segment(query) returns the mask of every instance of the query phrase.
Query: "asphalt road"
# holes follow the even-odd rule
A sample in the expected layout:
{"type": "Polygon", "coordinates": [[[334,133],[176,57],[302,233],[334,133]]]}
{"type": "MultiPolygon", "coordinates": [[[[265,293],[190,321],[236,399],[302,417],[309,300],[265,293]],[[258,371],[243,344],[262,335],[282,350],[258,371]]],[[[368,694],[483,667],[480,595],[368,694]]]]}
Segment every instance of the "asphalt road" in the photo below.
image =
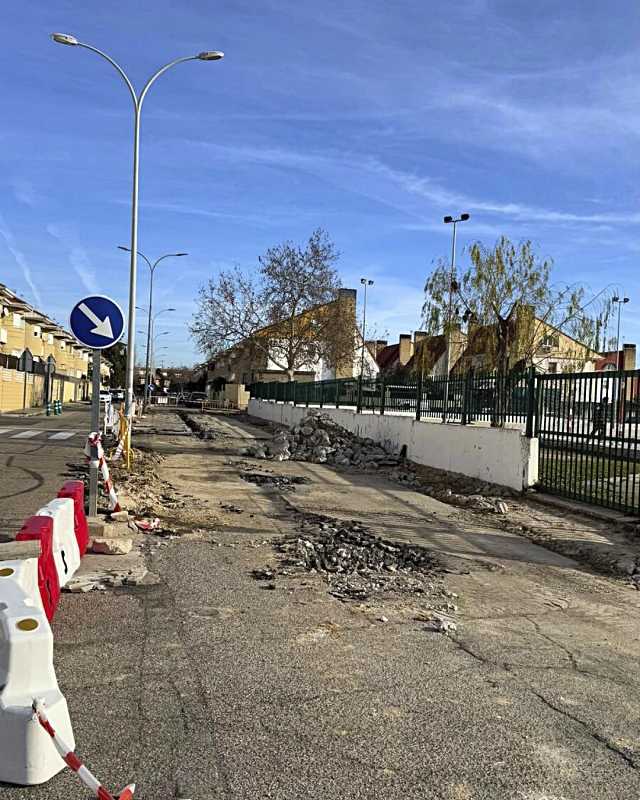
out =
{"type": "Polygon", "coordinates": [[[83,461],[83,450],[89,430],[90,420],[90,407],[84,404],[70,410],[67,406],[60,416],[0,414],[0,535],[13,535],[19,530],[25,517],[34,513],[56,495],[68,470],[67,463],[78,463],[83,461]]]}
{"type": "MultiPolygon", "coordinates": [[[[637,673],[640,595],[632,589],[588,573],[581,566],[518,537],[482,528],[464,513],[377,477],[371,481],[316,465],[269,463],[268,468],[286,474],[305,474],[312,481],[298,499],[314,510],[364,519],[391,537],[414,538],[468,560],[468,573],[447,575],[447,586],[459,595],[459,631],[452,637],[427,632],[411,607],[344,604],[329,596],[319,575],[278,579],[273,591],[251,578],[251,570],[274,562],[270,539],[292,528],[292,519],[279,495],[243,481],[238,474],[247,437],[262,433],[225,416],[218,439],[205,442],[192,437],[148,436],[145,443],[166,457],[156,470],[178,491],[198,500],[164,514],[190,532],[156,550],[148,565],[159,578],[156,585],[80,595],[64,595],[54,624],[56,671],[70,708],[79,754],[112,791],[135,779],[141,800],[196,800],[277,798],[283,800],[419,800],[610,800],[640,795],[640,706],[637,673]]],[[[85,796],[75,777],[66,770],[42,788],[1,787],[6,800],[60,800],[85,796]]]]}

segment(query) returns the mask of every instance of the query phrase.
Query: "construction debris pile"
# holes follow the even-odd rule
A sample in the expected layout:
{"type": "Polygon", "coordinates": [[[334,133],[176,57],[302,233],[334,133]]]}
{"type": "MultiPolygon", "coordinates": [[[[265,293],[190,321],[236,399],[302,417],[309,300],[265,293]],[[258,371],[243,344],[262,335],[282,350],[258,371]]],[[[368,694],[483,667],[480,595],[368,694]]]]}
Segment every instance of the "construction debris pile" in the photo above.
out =
{"type": "Polygon", "coordinates": [[[269,487],[286,490],[294,490],[296,485],[311,483],[308,478],[301,476],[276,475],[270,472],[264,472],[244,471],[240,473],[240,477],[246,481],[259,486],[269,487]]]}
{"type": "Polygon", "coordinates": [[[301,422],[290,430],[283,429],[277,432],[271,441],[258,443],[247,448],[244,453],[259,459],[272,459],[278,461],[294,460],[328,464],[343,467],[355,467],[374,470],[384,467],[393,467],[399,465],[401,461],[400,457],[368,438],[361,438],[352,434],[336,422],[328,415],[318,411],[311,411],[301,422]]]}
{"type": "Polygon", "coordinates": [[[414,545],[387,541],[370,533],[360,524],[354,521],[345,522],[316,515],[304,515],[301,520],[299,533],[285,537],[274,544],[279,562],[278,566],[254,572],[254,578],[261,580],[271,580],[278,575],[283,576],[304,572],[318,573],[323,576],[330,586],[330,593],[342,600],[367,600],[373,595],[390,594],[429,594],[442,591],[441,575],[445,569],[429,549],[414,545]]]}
{"type": "Polygon", "coordinates": [[[412,464],[400,454],[395,453],[370,439],[356,436],[337,423],[327,414],[313,409],[293,429],[279,429],[270,441],[261,441],[246,448],[242,453],[254,458],[278,461],[294,460],[317,463],[323,463],[340,468],[354,468],[359,470],[385,472],[391,480],[408,488],[418,490],[444,502],[463,508],[502,514],[507,513],[508,507],[503,498],[510,491],[476,479],[458,475],[441,470],[419,468],[425,475],[426,480],[421,480],[412,464]]]}

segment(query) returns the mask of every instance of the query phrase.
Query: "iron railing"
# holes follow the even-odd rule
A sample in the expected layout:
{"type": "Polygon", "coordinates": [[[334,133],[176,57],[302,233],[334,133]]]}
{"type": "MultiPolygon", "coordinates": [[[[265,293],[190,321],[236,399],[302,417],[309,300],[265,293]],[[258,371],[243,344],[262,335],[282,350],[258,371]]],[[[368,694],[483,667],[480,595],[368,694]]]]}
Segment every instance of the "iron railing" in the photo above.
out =
{"type": "Polygon", "coordinates": [[[537,381],[535,433],[539,440],[539,481],[541,488],[560,495],[625,512],[638,513],[640,509],[640,370],[591,373],[541,375],[537,381]]]}
{"type": "Polygon", "coordinates": [[[360,412],[406,414],[419,419],[430,419],[465,424],[484,421],[495,424],[518,423],[527,426],[528,417],[532,429],[535,404],[528,401],[533,373],[502,376],[495,374],[452,376],[418,377],[413,379],[386,377],[359,380],[354,378],[308,382],[257,382],[248,387],[252,398],[317,407],[351,407],[360,412]]]}
{"type": "Polygon", "coordinates": [[[405,414],[420,419],[470,425],[474,423],[514,426],[539,439],[539,487],[552,493],[629,513],[640,514],[640,370],[557,374],[538,374],[532,369],[525,373],[426,377],[411,379],[384,377],[369,380],[347,379],[306,383],[256,383],[249,387],[251,397],[317,407],[350,407],[364,413],[405,414]]]}

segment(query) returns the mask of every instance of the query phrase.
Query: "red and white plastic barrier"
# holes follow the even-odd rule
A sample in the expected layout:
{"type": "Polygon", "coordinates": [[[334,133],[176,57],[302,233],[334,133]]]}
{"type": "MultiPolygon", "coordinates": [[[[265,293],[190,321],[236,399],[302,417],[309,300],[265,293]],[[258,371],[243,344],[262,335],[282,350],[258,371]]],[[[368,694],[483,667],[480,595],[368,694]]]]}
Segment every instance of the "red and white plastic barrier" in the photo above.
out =
{"type": "Polygon", "coordinates": [[[51,719],[69,742],[74,740],[66,702],[58,686],[53,665],[53,635],[40,598],[37,558],[0,562],[0,688],[0,781],[23,785],[39,784],[48,780],[64,768],[64,763],[50,745],[30,711],[34,695],[45,699],[51,719]]]}
{"type": "Polygon", "coordinates": [[[96,432],[92,432],[89,436],[84,450],[87,460],[93,467],[97,468],[103,480],[104,491],[109,496],[109,503],[108,507],[110,511],[121,511],[116,492],[110,479],[108,467],[102,446],[100,433],[96,432]],[[96,458],[92,452],[95,448],[96,458]]]}
{"type": "Polygon", "coordinates": [[[80,551],[75,531],[75,514],[74,501],[70,498],[56,498],[39,510],[37,516],[51,517],[53,524],[53,555],[58,575],[60,587],[64,586],[76,572],[80,564],[80,551]]]}
{"type": "Polygon", "coordinates": [[[66,702],[58,686],[53,664],[53,636],[49,623],[54,615],[62,587],[76,571],[87,546],[88,532],[84,508],[84,487],[82,482],[70,481],[63,486],[60,497],[50,502],[37,515],[27,519],[15,540],[21,542],[39,542],[39,553],[36,558],[27,553],[12,560],[0,561],[0,782],[28,785],[43,783],[63,769],[65,764],[52,746],[32,712],[33,697],[42,698],[47,707],[49,718],[68,742],[73,742],[73,734],[66,702]]]}
{"type": "MultiPolygon", "coordinates": [[[[42,728],[48,735],[58,753],[68,767],[75,772],[86,787],[92,791],[99,800],[115,800],[114,796],[106,790],[76,755],[72,746],[68,746],[57,733],[46,714],[44,701],[40,699],[34,699],[32,706],[35,717],[42,728]]],[[[118,800],[132,800],[135,789],[135,784],[129,784],[118,796],[118,800]]]]}
{"type": "Polygon", "coordinates": [[[41,600],[45,613],[49,622],[52,620],[59,600],[60,592],[60,585],[56,566],[53,555],[53,521],[51,517],[45,516],[34,516],[27,519],[16,537],[16,541],[25,541],[34,540],[40,542],[40,554],[37,561],[38,586],[41,600]]]}

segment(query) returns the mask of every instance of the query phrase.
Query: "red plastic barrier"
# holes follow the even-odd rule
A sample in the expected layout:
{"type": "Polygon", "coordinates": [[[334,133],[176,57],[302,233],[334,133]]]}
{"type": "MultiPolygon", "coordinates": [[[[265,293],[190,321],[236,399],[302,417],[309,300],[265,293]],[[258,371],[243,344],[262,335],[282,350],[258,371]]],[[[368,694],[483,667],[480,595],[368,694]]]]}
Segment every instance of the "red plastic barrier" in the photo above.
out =
{"type": "Polygon", "coordinates": [[[18,540],[40,540],[40,555],[38,559],[38,584],[43,605],[48,621],[52,620],[59,600],[60,590],[58,577],[53,555],[53,519],[45,516],[32,516],[26,520],[16,538],[18,540]]]}
{"type": "Polygon", "coordinates": [[[81,559],[84,555],[87,548],[89,539],[88,526],[84,508],[84,483],[81,481],[66,481],[58,494],[58,498],[73,498],[74,505],[75,534],[77,541],[81,559]]]}

